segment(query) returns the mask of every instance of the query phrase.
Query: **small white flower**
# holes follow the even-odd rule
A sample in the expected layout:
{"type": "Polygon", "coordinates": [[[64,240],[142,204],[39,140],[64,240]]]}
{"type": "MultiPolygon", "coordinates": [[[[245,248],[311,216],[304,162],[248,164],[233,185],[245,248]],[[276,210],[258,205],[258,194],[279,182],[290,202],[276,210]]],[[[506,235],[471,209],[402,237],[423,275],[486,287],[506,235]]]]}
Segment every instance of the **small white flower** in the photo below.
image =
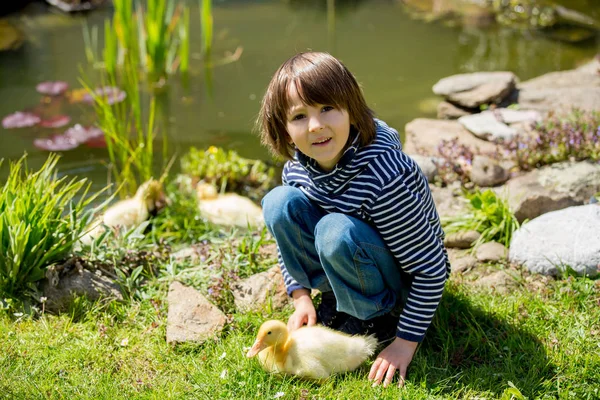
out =
{"type": "Polygon", "coordinates": [[[40,301],[41,303],[45,303],[47,301],[47,297],[40,297],[40,301]]]}
{"type": "Polygon", "coordinates": [[[224,359],[226,356],[227,355],[226,352],[223,352],[219,358],[220,359],[224,359]]]}
{"type": "Polygon", "coordinates": [[[123,338],[120,344],[123,348],[124,347],[128,346],[129,341],[128,338],[124,338],[124,340],[123,338]]]}
{"type": "Polygon", "coordinates": [[[225,369],[221,372],[220,377],[221,379],[225,379],[227,375],[228,372],[227,369],[225,369]]]}
{"type": "Polygon", "coordinates": [[[16,317],[22,317],[24,314],[20,312],[16,312],[18,313],[14,313],[12,314],[16,317]]]}
{"type": "Polygon", "coordinates": [[[283,392],[277,392],[274,396],[274,398],[279,398],[284,396],[286,394],[283,392]]]}

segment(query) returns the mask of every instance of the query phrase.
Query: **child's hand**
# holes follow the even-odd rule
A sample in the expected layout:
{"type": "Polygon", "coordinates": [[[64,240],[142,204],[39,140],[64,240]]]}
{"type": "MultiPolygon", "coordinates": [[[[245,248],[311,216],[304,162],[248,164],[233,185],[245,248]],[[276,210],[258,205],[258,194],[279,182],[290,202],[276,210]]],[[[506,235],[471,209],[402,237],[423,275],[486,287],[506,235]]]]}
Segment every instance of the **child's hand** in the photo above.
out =
{"type": "Polygon", "coordinates": [[[306,289],[297,289],[292,294],[295,311],[290,317],[287,325],[290,332],[302,327],[305,323],[308,326],[315,325],[317,317],[316,315],[316,311],[309,293],[311,292],[306,289]]]}
{"type": "Polygon", "coordinates": [[[403,386],[406,376],[407,369],[412,359],[418,344],[418,342],[409,341],[396,337],[394,341],[383,350],[378,356],[371,368],[368,379],[374,381],[373,386],[379,385],[385,375],[384,387],[387,387],[392,381],[397,369],[400,374],[399,387],[403,386]]]}

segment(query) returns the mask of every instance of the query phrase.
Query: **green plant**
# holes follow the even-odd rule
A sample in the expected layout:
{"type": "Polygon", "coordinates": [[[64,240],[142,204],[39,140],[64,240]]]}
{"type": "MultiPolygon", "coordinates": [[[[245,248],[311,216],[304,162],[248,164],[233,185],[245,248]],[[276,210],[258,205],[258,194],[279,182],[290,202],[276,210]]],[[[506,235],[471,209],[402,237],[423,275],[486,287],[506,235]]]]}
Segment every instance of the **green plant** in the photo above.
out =
{"type": "Polygon", "coordinates": [[[464,195],[469,202],[470,212],[465,214],[448,218],[441,220],[446,234],[472,230],[479,232],[481,236],[473,246],[476,247],[485,242],[494,241],[501,243],[508,247],[513,233],[519,227],[519,223],[508,205],[507,200],[500,197],[494,192],[489,189],[483,192],[476,190],[471,193],[465,191],[464,195]]]}
{"type": "Polygon", "coordinates": [[[209,56],[212,48],[213,26],[212,4],[212,0],[200,0],[200,15],[201,25],[202,31],[203,43],[202,51],[204,55],[209,56]]]}
{"type": "Polygon", "coordinates": [[[241,192],[255,199],[260,198],[268,190],[276,185],[275,174],[275,168],[271,167],[259,160],[252,160],[241,157],[234,151],[210,146],[207,150],[202,150],[192,147],[187,154],[181,158],[181,167],[183,172],[197,179],[201,179],[214,184],[223,191],[241,192]]]}
{"type": "Polygon", "coordinates": [[[59,157],[51,154],[38,172],[28,169],[25,156],[10,164],[9,175],[0,192],[0,294],[17,295],[30,284],[43,278],[47,267],[66,258],[72,250],[74,243],[81,237],[95,210],[89,206],[104,190],[89,196],[90,184],[84,179],[57,178],[56,167],[59,157]]]}

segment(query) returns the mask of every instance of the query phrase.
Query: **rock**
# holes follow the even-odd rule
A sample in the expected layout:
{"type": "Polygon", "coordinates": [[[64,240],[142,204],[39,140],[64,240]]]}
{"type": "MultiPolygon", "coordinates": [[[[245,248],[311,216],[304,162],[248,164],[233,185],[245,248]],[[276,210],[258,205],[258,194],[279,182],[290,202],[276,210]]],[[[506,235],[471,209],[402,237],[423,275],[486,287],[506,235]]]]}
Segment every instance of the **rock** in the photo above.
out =
{"type": "Polygon", "coordinates": [[[461,117],[458,120],[464,127],[476,136],[482,139],[490,141],[508,141],[513,139],[517,132],[512,128],[497,119],[493,111],[485,111],[478,114],[469,115],[461,117]]]}
{"type": "Polygon", "coordinates": [[[193,265],[198,263],[203,262],[208,258],[210,249],[210,244],[199,243],[179,250],[171,255],[171,260],[178,263],[186,262],[193,265]]]}
{"type": "Polygon", "coordinates": [[[0,51],[16,50],[20,48],[23,43],[24,39],[23,33],[6,19],[0,19],[0,51]]]}
{"type": "Polygon", "coordinates": [[[600,192],[600,165],[590,162],[582,162],[576,163],[564,162],[546,166],[510,180],[505,186],[496,189],[497,194],[507,192],[509,205],[514,212],[517,219],[521,222],[527,219],[532,219],[542,214],[572,206],[584,204],[593,195],[600,192]]]}
{"type": "Polygon", "coordinates": [[[594,111],[600,109],[600,76],[598,72],[600,65],[599,60],[594,60],[578,68],[566,71],[552,72],[518,84],[518,103],[525,108],[539,110],[543,112],[554,111],[560,112],[578,108],[588,111],[594,111]]]}
{"type": "Polygon", "coordinates": [[[477,185],[483,187],[490,187],[505,183],[510,178],[508,171],[503,168],[497,161],[485,156],[479,155],[474,155],[470,177],[471,181],[477,185]]]}
{"type": "Polygon", "coordinates": [[[437,109],[437,119],[457,119],[463,116],[470,115],[480,111],[477,109],[466,109],[459,106],[446,101],[443,101],[438,104],[437,109]]]}
{"type": "Polygon", "coordinates": [[[458,232],[447,235],[444,241],[444,245],[449,248],[468,249],[480,238],[481,234],[476,231],[472,230],[470,231],[466,231],[458,232]]]}
{"type": "Polygon", "coordinates": [[[480,245],[476,250],[475,256],[478,261],[483,262],[492,262],[499,261],[506,258],[507,254],[507,250],[505,246],[499,243],[495,242],[488,242],[480,245]]]}
{"type": "Polygon", "coordinates": [[[78,12],[91,10],[96,8],[106,2],[106,0],[45,0],[50,4],[58,8],[64,12],[78,12]]]}
{"type": "Polygon", "coordinates": [[[84,296],[93,301],[103,298],[118,300],[123,300],[119,286],[109,278],[103,275],[98,270],[96,274],[80,266],[65,273],[50,269],[47,273],[47,279],[42,281],[41,286],[43,296],[47,298],[45,305],[45,310],[55,313],[66,311],[71,303],[74,297],[84,296]]]}
{"type": "Polygon", "coordinates": [[[511,72],[478,72],[474,73],[462,74],[447,77],[442,79],[435,84],[432,89],[435,94],[443,96],[451,102],[467,108],[474,108],[484,104],[495,103],[499,103],[514,90],[517,79],[515,75],[511,72]]]}
{"type": "Polygon", "coordinates": [[[430,183],[433,180],[437,174],[437,167],[433,160],[435,160],[431,157],[424,156],[418,155],[409,155],[417,164],[430,183]]]}
{"type": "Polygon", "coordinates": [[[402,149],[409,154],[424,154],[435,157],[439,157],[438,146],[442,140],[449,141],[457,137],[459,143],[469,147],[473,151],[477,153],[494,153],[496,149],[496,144],[477,138],[464,128],[461,124],[455,121],[418,118],[408,123],[405,127],[406,138],[402,149]]]}
{"type": "Polygon", "coordinates": [[[168,310],[166,336],[167,343],[172,343],[195,342],[201,343],[218,335],[222,330],[226,321],[225,315],[215,306],[196,290],[190,287],[185,286],[179,282],[175,281],[170,285],[168,295],[168,310]]]}
{"type": "Polygon", "coordinates": [[[465,213],[467,209],[467,202],[461,194],[460,183],[459,183],[454,187],[450,187],[450,186],[442,188],[430,184],[430,188],[434,202],[436,206],[436,209],[441,218],[446,218],[451,217],[465,213]]]}
{"type": "Polygon", "coordinates": [[[538,122],[542,120],[542,115],[538,112],[534,110],[516,110],[508,108],[497,108],[493,110],[494,115],[496,115],[498,119],[506,124],[525,123],[531,123],[538,122]]]}
{"type": "Polygon", "coordinates": [[[505,293],[512,287],[517,283],[513,277],[504,270],[500,270],[495,272],[491,274],[480,278],[476,280],[473,284],[479,287],[493,289],[501,293],[505,293]]]}
{"type": "Polygon", "coordinates": [[[268,270],[251,276],[237,283],[234,288],[233,293],[235,303],[237,310],[242,312],[255,311],[262,311],[270,302],[272,309],[277,310],[283,308],[283,306],[289,303],[289,297],[287,294],[283,278],[279,266],[274,266],[268,270]]]}
{"type": "Polygon", "coordinates": [[[530,221],[514,232],[510,247],[509,258],[511,262],[523,265],[531,272],[547,275],[556,275],[567,266],[579,274],[597,275],[600,271],[600,206],[596,204],[589,204],[547,213],[530,221]]]}
{"type": "Polygon", "coordinates": [[[451,270],[452,274],[461,274],[471,269],[477,265],[477,259],[471,255],[469,251],[452,249],[448,249],[448,253],[449,259],[451,266],[451,270]]]}

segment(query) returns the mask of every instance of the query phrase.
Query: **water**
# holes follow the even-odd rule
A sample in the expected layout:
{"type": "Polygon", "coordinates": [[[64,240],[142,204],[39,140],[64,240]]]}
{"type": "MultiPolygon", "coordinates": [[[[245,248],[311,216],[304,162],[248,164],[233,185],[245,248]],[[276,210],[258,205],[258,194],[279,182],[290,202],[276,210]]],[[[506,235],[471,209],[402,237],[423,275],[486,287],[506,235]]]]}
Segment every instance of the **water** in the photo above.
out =
{"type": "MultiPolygon", "coordinates": [[[[574,68],[594,56],[600,50],[600,39],[596,38],[577,45],[551,40],[542,36],[493,25],[485,29],[462,26],[447,26],[441,23],[411,19],[399,1],[384,0],[338,1],[334,26],[327,19],[326,0],[300,1],[251,0],[245,1],[223,0],[214,2],[214,58],[218,59],[240,47],[244,49],[239,61],[213,68],[211,86],[207,81],[199,54],[201,44],[198,9],[192,9],[192,52],[190,85],[186,90],[177,78],[172,78],[161,98],[168,118],[167,131],[171,150],[182,156],[190,146],[204,147],[215,145],[236,150],[245,157],[267,159],[268,154],[252,131],[262,95],[272,74],[283,61],[298,51],[310,49],[330,52],[344,62],[362,84],[367,101],[380,117],[400,131],[413,118],[434,116],[436,99],[430,89],[439,78],[458,73],[493,70],[511,70],[523,81],[550,71],[574,68]]],[[[65,80],[73,87],[79,87],[80,68],[87,70],[81,24],[85,18],[89,25],[101,25],[111,11],[107,9],[79,16],[67,16],[37,5],[16,17],[32,41],[17,53],[0,53],[0,117],[39,104],[40,98],[34,86],[43,80],[65,80]]],[[[0,158],[15,159],[27,151],[32,168],[40,165],[48,154],[33,147],[33,139],[50,132],[41,128],[5,130],[0,127],[0,158]]],[[[64,172],[90,177],[97,183],[106,183],[105,150],[80,148],[63,154],[61,165],[64,172]]],[[[91,107],[71,104],[65,109],[73,118],[73,123],[90,121],[91,107]]],[[[564,3],[599,19],[600,9],[594,0],[564,3]]]]}

